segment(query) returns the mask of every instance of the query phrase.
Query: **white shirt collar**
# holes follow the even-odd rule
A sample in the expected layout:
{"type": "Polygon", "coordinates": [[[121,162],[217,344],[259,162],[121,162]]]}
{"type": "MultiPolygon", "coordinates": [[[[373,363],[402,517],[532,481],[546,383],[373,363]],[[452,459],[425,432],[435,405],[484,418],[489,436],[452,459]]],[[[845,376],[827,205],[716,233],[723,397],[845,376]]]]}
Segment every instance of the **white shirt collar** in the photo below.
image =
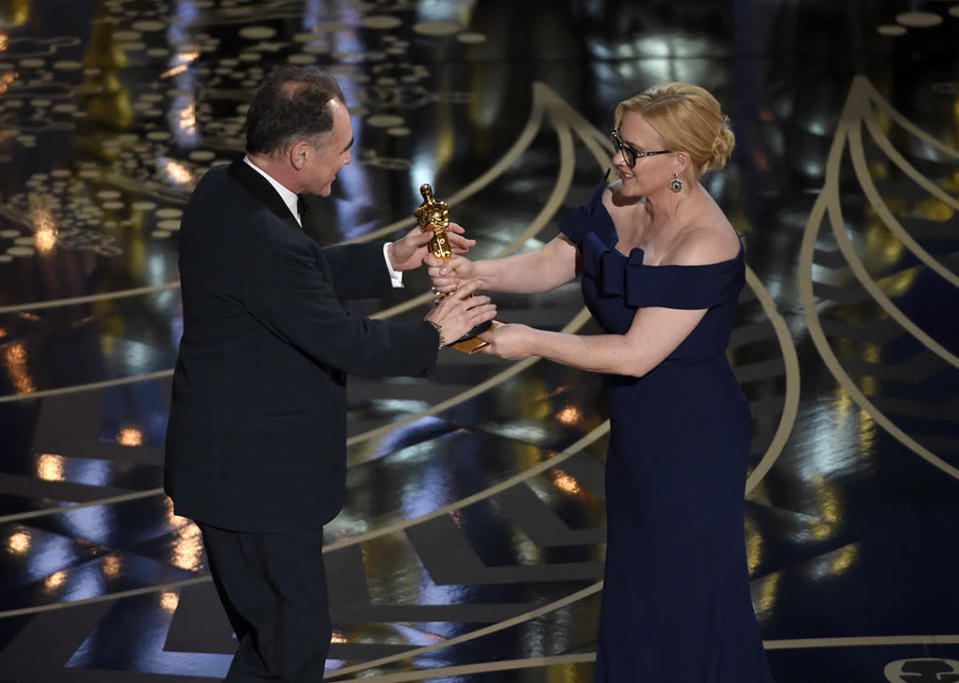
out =
{"type": "Polygon", "coordinates": [[[298,202],[298,195],[284,186],[267,173],[252,162],[249,157],[245,155],[243,161],[265,178],[277,192],[294,217],[302,228],[302,222],[300,218],[297,206],[298,202]]]}
{"type": "MultiPolygon", "coordinates": [[[[298,196],[290,190],[281,184],[264,171],[257,166],[245,155],[243,161],[264,177],[277,192],[299,224],[302,229],[302,222],[300,219],[297,206],[298,202],[298,196]]],[[[394,269],[389,258],[388,249],[390,242],[383,243],[383,256],[394,288],[399,288],[403,287],[402,272],[394,269]]]]}

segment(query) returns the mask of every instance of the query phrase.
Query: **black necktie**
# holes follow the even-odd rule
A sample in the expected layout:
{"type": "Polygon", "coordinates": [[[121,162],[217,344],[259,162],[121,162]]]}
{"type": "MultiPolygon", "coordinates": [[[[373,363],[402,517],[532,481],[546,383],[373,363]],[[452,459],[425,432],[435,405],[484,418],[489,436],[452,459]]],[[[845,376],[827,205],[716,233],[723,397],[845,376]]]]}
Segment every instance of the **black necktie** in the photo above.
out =
{"type": "Polygon", "coordinates": [[[299,216],[301,227],[306,234],[319,243],[322,235],[318,222],[318,218],[303,194],[297,195],[297,209],[299,216]]]}
{"type": "Polygon", "coordinates": [[[304,195],[300,194],[297,197],[297,210],[299,215],[299,219],[302,227],[306,228],[310,220],[310,217],[312,212],[308,203],[305,199],[304,195]]]}

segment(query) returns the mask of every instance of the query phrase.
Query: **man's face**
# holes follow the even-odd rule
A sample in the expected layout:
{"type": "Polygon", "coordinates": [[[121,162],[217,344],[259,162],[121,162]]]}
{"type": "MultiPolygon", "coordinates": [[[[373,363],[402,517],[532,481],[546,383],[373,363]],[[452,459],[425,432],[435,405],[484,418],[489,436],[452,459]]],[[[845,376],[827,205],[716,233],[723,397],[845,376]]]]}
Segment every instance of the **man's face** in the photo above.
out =
{"type": "Polygon", "coordinates": [[[304,189],[320,196],[330,196],[332,189],[332,184],[341,168],[350,163],[352,158],[350,150],[353,143],[353,131],[350,117],[346,107],[339,99],[332,99],[329,104],[333,117],[333,128],[324,138],[320,147],[313,149],[307,164],[303,170],[304,189]]]}

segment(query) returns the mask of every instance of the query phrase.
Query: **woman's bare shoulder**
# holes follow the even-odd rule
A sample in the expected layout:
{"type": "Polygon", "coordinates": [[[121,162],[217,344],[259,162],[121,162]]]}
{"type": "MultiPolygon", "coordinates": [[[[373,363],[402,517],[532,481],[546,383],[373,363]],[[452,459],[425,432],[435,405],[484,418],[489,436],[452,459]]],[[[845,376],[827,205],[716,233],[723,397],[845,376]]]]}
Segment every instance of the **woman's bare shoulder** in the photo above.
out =
{"type": "Polygon", "coordinates": [[[729,223],[725,220],[716,224],[693,226],[684,229],[679,235],[664,264],[675,265],[708,265],[734,259],[739,254],[741,243],[735,231],[729,223]]]}

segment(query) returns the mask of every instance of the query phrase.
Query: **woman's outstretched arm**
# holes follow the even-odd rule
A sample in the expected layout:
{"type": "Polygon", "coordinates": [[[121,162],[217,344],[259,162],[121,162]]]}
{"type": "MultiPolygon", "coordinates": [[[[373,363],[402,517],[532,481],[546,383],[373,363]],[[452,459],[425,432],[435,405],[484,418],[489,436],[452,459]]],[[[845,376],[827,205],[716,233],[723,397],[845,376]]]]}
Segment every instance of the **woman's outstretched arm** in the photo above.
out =
{"type": "Polygon", "coordinates": [[[460,255],[455,255],[443,262],[429,254],[425,260],[434,288],[440,292],[451,292],[465,282],[474,279],[480,281],[479,290],[521,293],[535,293],[544,292],[566,283],[575,278],[578,269],[579,251],[565,236],[558,236],[539,249],[502,258],[472,261],[460,255]]]}

